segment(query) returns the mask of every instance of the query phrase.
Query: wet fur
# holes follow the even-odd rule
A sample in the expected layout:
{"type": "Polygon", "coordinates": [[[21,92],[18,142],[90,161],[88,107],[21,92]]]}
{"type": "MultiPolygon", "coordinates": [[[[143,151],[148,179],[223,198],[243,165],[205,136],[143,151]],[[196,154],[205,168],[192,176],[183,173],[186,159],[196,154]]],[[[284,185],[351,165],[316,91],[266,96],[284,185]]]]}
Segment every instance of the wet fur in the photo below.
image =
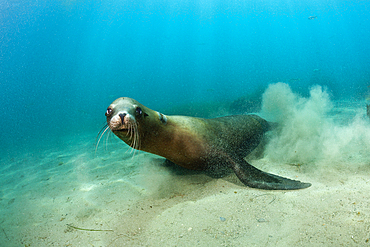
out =
{"type": "Polygon", "coordinates": [[[133,148],[141,150],[162,156],[176,164],[188,169],[201,170],[222,166],[232,168],[235,173],[244,184],[251,187],[263,189],[282,189],[286,190],[308,188],[310,184],[284,178],[261,171],[247,163],[244,158],[256,148],[261,141],[265,132],[269,130],[269,123],[256,115],[239,115],[210,119],[206,119],[181,116],[165,116],[142,105],[138,102],[129,98],[119,98],[110,105],[107,110],[107,124],[114,134],[133,148]]]}

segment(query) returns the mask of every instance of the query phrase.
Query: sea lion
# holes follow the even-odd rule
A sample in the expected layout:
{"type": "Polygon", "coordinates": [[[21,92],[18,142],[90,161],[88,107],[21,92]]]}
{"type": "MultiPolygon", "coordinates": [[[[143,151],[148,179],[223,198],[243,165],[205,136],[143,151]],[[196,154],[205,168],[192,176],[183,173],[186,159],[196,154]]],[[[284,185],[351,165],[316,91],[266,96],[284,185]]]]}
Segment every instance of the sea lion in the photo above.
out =
{"type": "Polygon", "coordinates": [[[247,163],[243,158],[258,146],[265,132],[271,127],[267,121],[256,115],[238,115],[209,119],[181,116],[168,116],[148,108],[131,98],[122,97],[115,100],[107,109],[106,114],[107,126],[105,130],[109,129],[118,137],[131,147],[161,156],[182,167],[195,170],[211,169],[215,167],[226,166],[232,168],[239,180],[249,187],[272,190],[290,190],[301,189],[309,187],[311,183],[304,183],[264,172],[247,163]]]}

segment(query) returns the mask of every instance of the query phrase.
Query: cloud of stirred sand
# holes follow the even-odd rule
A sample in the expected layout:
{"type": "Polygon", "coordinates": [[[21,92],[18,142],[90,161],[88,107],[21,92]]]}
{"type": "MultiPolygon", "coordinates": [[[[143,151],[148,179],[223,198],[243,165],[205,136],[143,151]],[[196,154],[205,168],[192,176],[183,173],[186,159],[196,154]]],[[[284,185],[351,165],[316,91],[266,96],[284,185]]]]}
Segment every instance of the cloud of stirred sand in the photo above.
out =
{"type": "MultiPolygon", "coordinates": [[[[267,119],[278,123],[277,133],[271,137],[265,151],[265,156],[270,159],[280,162],[303,164],[328,162],[332,165],[343,163],[347,165],[351,164],[361,165],[366,164],[370,166],[370,126],[369,119],[362,114],[359,114],[346,125],[341,124],[328,115],[333,108],[333,105],[327,92],[319,86],[313,87],[310,91],[310,95],[307,99],[292,92],[291,88],[286,83],[277,83],[269,86],[263,95],[262,110],[262,115],[267,119]]],[[[366,112],[366,106],[362,112],[366,112]]],[[[349,116],[342,116],[345,118],[349,116]]]]}

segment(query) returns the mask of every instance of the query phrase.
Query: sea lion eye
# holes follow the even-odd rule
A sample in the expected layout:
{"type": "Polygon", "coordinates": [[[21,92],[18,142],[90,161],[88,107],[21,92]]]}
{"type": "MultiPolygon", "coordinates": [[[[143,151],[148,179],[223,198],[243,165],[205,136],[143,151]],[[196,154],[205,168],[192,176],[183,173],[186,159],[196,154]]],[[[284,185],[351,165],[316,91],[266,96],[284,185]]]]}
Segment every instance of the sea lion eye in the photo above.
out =
{"type": "Polygon", "coordinates": [[[136,110],[136,114],[138,115],[142,115],[142,113],[143,113],[141,108],[139,107],[137,107],[136,110]]]}
{"type": "Polygon", "coordinates": [[[107,110],[105,114],[105,116],[107,116],[111,115],[112,111],[112,109],[111,108],[107,108],[107,110]]]}

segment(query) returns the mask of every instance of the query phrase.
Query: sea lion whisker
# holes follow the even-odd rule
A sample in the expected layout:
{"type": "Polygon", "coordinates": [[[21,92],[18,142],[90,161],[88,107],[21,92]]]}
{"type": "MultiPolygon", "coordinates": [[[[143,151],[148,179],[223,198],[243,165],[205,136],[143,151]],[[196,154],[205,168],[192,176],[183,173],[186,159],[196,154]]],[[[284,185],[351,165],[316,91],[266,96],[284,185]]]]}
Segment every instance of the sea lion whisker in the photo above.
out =
{"type": "Polygon", "coordinates": [[[133,124],[130,123],[130,130],[129,128],[130,136],[130,140],[134,139],[133,138],[133,133],[134,135],[133,131],[133,127],[134,129],[133,124]]]}
{"type": "Polygon", "coordinates": [[[141,141],[138,129],[138,126],[136,122],[136,126],[135,130],[137,142],[136,149],[139,150],[141,149],[141,141]]]}
{"type": "Polygon", "coordinates": [[[108,125],[107,123],[104,123],[103,127],[101,129],[98,133],[95,139],[95,143],[97,143],[98,138],[103,131],[103,130],[107,129],[105,128],[109,126],[108,125]]]}
{"type": "Polygon", "coordinates": [[[106,129],[105,128],[109,125],[107,123],[103,123],[103,126],[99,132],[97,136],[99,136],[102,131],[106,129]]]}
{"type": "Polygon", "coordinates": [[[133,147],[135,150],[137,147],[137,140],[138,142],[137,133],[137,123],[134,123],[133,126],[133,134],[134,138],[133,147]]]}
{"type": "Polygon", "coordinates": [[[130,147],[126,149],[125,154],[130,150],[130,154],[131,152],[131,147],[129,146],[130,147]]]}
{"type": "Polygon", "coordinates": [[[135,122],[133,125],[133,140],[132,147],[135,149],[137,145],[137,125],[135,122]]]}
{"type": "Polygon", "coordinates": [[[127,131],[126,136],[129,136],[129,140],[131,140],[132,136],[131,131],[131,125],[127,125],[127,131]]]}
{"type": "Polygon", "coordinates": [[[131,153],[134,152],[135,154],[136,149],[135,151],[136,143],[136,135],[135,126],[133,123],[132,128],[132,129],[131,145],[130,145],[132,148],[131,153]]]}
{"type": "Polygon", "coordinates": [[[139,142],[140,140],[138,130],[138,126],[136,122],[134,122],[132,126],[133,127],[132,131],[133,129],[133,143],[132,141],[131,146],[133,149],[133,157],[137,154],[135,153],[139,153],[140,149],[139,151],[139,144],[140,146],[139,142]]]}
{"type": "MultiPolygon", "coordinates": [[[[126,135],[129,136],[128,140],[130,140],[129,146],[132,148],[133,148],[134,136],[133,129],[133,125],[130,121],[127,125],[127,127],[128,131],[126,135]]],[[[131,148],[130,153],[134,152],[133,151],[131,148]]]]}
{"type": "Polygon", "coordinates": [[[97,150],[97,149],[101,139],[109,128],[109,127],[110,126],[106,125],[104,130],[100,136],[96,145],[95,152],[96,154],[97,150]]]}
{"type": "Polygon", "coordinates": [[[113,132],[112,131],[108,131],[105,139],[105,150],[108,150],[108,146],[107,148],[108,145],[108,142],[109,138],[113,132]]]}
{"type": "Polygon", "coordinates": [[[133,128],[132,123],[129,123],[128,126],[128,130],[127,135],[131,136],[129,138],[129,140],[132,140],[133,136],[133,128]]]}
{"type": "MultiPolygon", "coordinates": [[[[134,120],[134,122],[132,122],[131,121],[126,124],[127,125],[127,129],[126,136],[128,136],[128,140],[131,141],[128,143],[131,148],[136,149],[138,146],[137,140],[138,140],[137,124],[134,120]]],[[[133,152],[133,150],[130,151],[133,152]]]]}
{"type": "Polygon", "coordinates": [[[140,142],[139,131],[137,129],[138,127],[136,122],[135,124],[135,131],[134,129],[135,133],[135,148],[136,150],[140,150],[140,142]]]}
{"type": "Polygon", "coordinates": [[[135,145],[135,128],[134,124],[131,123],[130,128],[130,138],[131,142],[130,145],[133,149],[135,145]]]}
{"type": "Polygon", "coordinates": [[[135,152],[136,142],[136,131],[134,130],[135,128],[133,125],[133,134],[132,138],[133,136],[131,143],[131,145],[130,145],[132,148],[131,153],[134,152],[135,152]]]}

